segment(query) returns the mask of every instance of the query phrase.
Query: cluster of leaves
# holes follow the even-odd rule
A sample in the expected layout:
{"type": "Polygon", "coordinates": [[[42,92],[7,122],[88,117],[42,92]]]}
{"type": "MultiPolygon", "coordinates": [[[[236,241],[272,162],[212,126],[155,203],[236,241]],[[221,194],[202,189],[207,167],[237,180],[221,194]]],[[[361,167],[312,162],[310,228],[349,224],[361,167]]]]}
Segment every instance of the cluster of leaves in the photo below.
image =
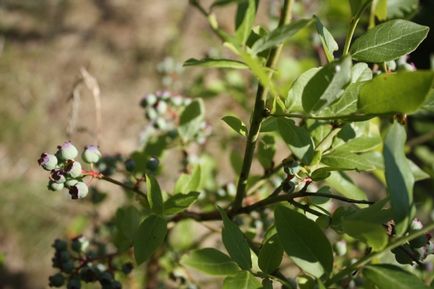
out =
{"type": "MultiPolygon", "coordinates": [[[[198,134],[203,128],[205,116],[203,100],[195,99],[178,106],[179,98],[167,93],[151,94],[142,101],[150,125],[159,130],[148,136],[141,149],[133,153],[125,163],[127,182],[118,182],[98,172],[92,173],[99,178],[121,186],[135,195],[126,206],[120,207],[113,219],[112,242],[121,253],[134,249],[135,262],[139,265],[146,262],[148,272],[157,264],[167,277],[178,275],[178,288],[190,288],[195,282],[187,272],[190,267],[210,275],[224,276],[223,289],[260,288],[268,289],[279,284],[284,288],[393,288],[427,288],[428,280],[418,278],[411,271],[428,269],[422,263],[433,251],[429,233],[434,227],[433,222],[423,226],[415,217],[417,209],[413,196],[414,182],[432,177],[406,156],[406,123],[421,112],[432,113],[434,71],[418,71],[408,61],[407,55],[415,50],[427,35],[429,28],[401,18],[414,13],[414,5],[401,0],[391,6],[392,1],[350,0],[352,18],[342,50],[318,17],[291,20],[292,0],[283,0],[278,25],[270,30],[254,25],[259,0],[216,0],[208,11],[196,0],[190,2],[206,17],[212,30],[230,51],[234,58],[187,59],[185,66],[248,70],[257,81],[257,93],[249,125],[233,114],[221,118],[246,145],[243,158],[230,157],[238,179],[234,194],[217,192],[230,190],[217,184],[213,163],[207,153],[189,159],[188,146],[198,142],[198,134]],[[278,58],[285,43],[303,32],[312,32],[320,38],[321,51],[326,63],[306,70],[284,91],[278,85],[278,58]],[[158,181],[161,172],[156,157],[161,158],[168,149],[181,148],[183,155],[182,172],[172,189],[163,190],[158,181]],[[221,219],[221,247],[202,247],[203,238],[190,238],[183,244],[177,240],[192,234],[193,222],[203,222],[221,219]],[[220,28],[213,9],[232,4],[237,6],[235,32],[231,34],[220,28]],[[369,196],[350,178],[354,174],[375,177],[386,189],[388,195],[369,196]],[[358,22],[369,12],[370,27],[353,41],[358,22]],[[299,268],[300,273],[292,278],[282,271],[283,265],[289,263],[299,268]],[[264,173],[255,175],[250,170],[255,159],[262,166],[264,173]],[[280,144],[289,157],[275,161],[280,144]],[[167,113],[175,114],[167,127],[167,113]],[[400,268],[399,264],[419,265],[414,267],[400,268]],[[392,252],[397,262],[386,259],[392,252]],[[337,241],[334,250],[330,239],[337,241]],[[194,205],[201,211],[188,208],[194,205]]],[[[153,273],[148,278],[157,278],[153,273]]]]}

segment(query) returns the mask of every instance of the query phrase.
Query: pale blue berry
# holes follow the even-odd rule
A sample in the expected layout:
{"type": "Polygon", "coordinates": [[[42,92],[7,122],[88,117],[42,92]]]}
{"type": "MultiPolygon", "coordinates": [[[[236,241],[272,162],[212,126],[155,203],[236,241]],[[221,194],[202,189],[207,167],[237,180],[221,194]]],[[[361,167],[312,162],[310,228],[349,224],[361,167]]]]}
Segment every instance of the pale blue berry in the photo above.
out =
{"type": "Polygon", "coordinates": [[[88,187],[85,183],[81,182],[77,182],[75,185],[69,188],[69,193],[72,199],[78,199],[83,198],[87,196],[89,190],[88,187]]]}
{"type": "Polygon", "coordinates": [[[68,175],[69,176],[73,178],[76,178],[82,175],[82,169],[81,164],[77,161],[71,161],[73,160],[69,161],[65,167],[65,171],[68,175]]]}
{"type": "Polygon", "coordinates": [[[63,144],[64,145],[58,146],[58,149],[57,156],[64,160],[72,160],[76,158],[78,154],[78,151],[76,147],[69,141],[68,141],[63,144]]]}
{"type": "Polygon", "coordinates": [[[64,187],[64,183],[57,183],[53,181],[49,181],[48,186],[47,186],[49,190],[54,191],[59,191],[63,189],[64,187]]]}
{"type": "Polygon", "coordinates": [[[102,155],[97,146],[93,145],[87,145],[84,150],[82,154],[82,159],[87,163],[97,163],[100,159],[102,155]]]}
{"type": "Polygon", "coordinates": [[[38,164],[46,170],[50,171],[56,168],[58,161],[55,155],[50,154],[46,153],[42,153],[40,158],[38,160],[38,164]]]}
{"type": "Polygon", "coordinates": [[[157,105],[156,104],[156,109],[159,114],[163,114],[167,111],[167,107],[168,107],[166,102],[164,101],[159,101],[157,105]]]}

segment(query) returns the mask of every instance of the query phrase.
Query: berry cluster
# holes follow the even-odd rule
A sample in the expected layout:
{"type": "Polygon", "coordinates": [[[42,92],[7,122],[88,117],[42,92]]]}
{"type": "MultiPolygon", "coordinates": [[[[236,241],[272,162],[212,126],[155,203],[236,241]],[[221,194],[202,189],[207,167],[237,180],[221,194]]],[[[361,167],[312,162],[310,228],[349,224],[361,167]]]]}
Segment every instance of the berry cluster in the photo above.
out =
{"type": "MultiPolygon", "coordinates": [[[[434,254],[434,244],[431,240],[431,234],[426,234],[412,240],[408,243],[396,248],[391,251],[394,253],[396,261],[401,264],[408,264],[412,265],[416,262],[421,262],[425,260],[430,254],[434,254]]],[[[410,232],[420,231],[423,227],[422,222],[418,219],[414,219],[410,226],[410,232]]]]}
{"type": "Polygon", "coordinates": [[[55,248],[55,253],[52,262],[53,267],[60,271],[49,277],[49,287],[61,287],[65,285],[67,289],[80,289],[83,283],[90,283],[99,282],[102,289],[122,289],[121,283],[114,278],[115,272],[119,271],[126,275],[133,271],[133,266],[130,262],[122,264],[119,269],[114,266],[112,262],[113,255],[107,255],[99,256],[94,250],[88,250],[90,244],[88,240],[82,236],[73,239],[68,243],[67,241],[58,239],[51,245],[55,248]]]}
{"type": "MultiPolygon", "coordinates": [[[[72,199],[77,199],[86,197],[89,190],[87,185],[82,181],[85,176],[81,163],[75,160],[78,155],[78,150],[69,140],[63,144],[58,146],[56,154],[42,153],[41,156],[38,160],[38,164],[45,170],[50,171],[48,189],[55,191],[59,191],[65,188],[67,188],[72,199]]],[[[81,156],[83,161],[92,165],[100,160],[101,154],[97,146],[89,145],[84,148],[81,156]]]]}
{"type": "MultiPolygon", "coordinates": [[[[145,111],[145,116],[154,128],[168,134],[173,139],[178,136],[177,129],[180,116],[185,107],[189,105],[192,101],[190,98],[186,98],[178,95],[173,95],[167,91],[156,91],[158,92],[149,94],[142,98],[140,105],[145,111]]],[[[203,144],[211,133],[211,127],[204,121],[195,135],[193,140],[199,144],[203,144]]]]}

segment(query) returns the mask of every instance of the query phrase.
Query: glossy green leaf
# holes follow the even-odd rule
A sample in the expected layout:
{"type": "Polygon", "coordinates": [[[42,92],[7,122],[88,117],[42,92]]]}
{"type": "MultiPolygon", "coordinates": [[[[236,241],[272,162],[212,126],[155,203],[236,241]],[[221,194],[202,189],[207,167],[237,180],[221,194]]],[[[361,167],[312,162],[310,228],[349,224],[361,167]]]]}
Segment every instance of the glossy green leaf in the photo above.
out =
{"type": "Polygon", "coordinates": [[[342,227],[344,232],[352,237],[368,244],[375,251],[379,251],[385,248],[388,241],[388,237],[387,233],[382,224],[378,224],[364,221],[348,219],[342,221],[342,227]]]}
{"type": "Polygon", "coordinates": [[[313,142],[308,131],[305,127],[300,127],[296,126],[293,120],[286,118],[278,118],[277,120],[279,132],[283,139],[289,146],[291,150],[298,158],[303,160],[305,163],[309,163],[312,159],[314,152],[313,146],[313,142]]]}
{"type": "Polygon", "coordinates": [[[163,211],[163,199],[161,190],[159,185],[157,181],[154,177],[150,175],[146,175],[146,185],[147,191],[146,193],[150,208],[153,212],[157,214],[161,214],[163,211]]]}
{"type": "Polygon", "coordinates": [[[427,96],[432,84],[434,76],[434,72],[424,71],[410,72],[405,71],[401,72],[388,74],[383,74],[366,83],[361,89],[358,106],[360,112],[370,114],[401,113],[411,113],[417,110],[422,104],[427,96]]]}
{"type": "Polygon", "coordinates": [[[270,238],[264,241],[264,243],[261,248],[258,257],[258,264],[261,270],[265,273],[271,273],[275,271],[280,265],[283,257],[283,249],[278,238],[277,233],[270,238]]]}
{"type": "Polygon", "coordinates": [[[198,60],[193,58],[186,60],[183,65],[184,66],[188,67],[189,66],[199,66],[209,68],[222,68],[241,69],[247,69],[248,67],[242,62],[236,60],[228,59],[219,59],[207,58],[198,60]]]}
{"type": "Polygon", "coordinates": [[[399,289],[426,289],[428,288],[421,280],[411,273],[404,270],[397,266],[386,264],[379,264],[377,265],[370,265],[364,268],[363,273],[364,277],[372,282],[380,289],[392,289],[390,288],[399,289]]]}
{"type": "Polygon", "coordinates": [[[196,99],[190,103],[182,112],[180,116],[178,131],[182,139],[186,142],[194,137],[194,136],[200,128],[204,119],[204,105],[202,99],[196,99]]]}
{"type": "Polygon", "coordinates": [[[236,32],[236,36],[240,44],[245,44],[251,32],[255,19],[257,7],[255,6],[257,5],[256,0],[246,0],[239,3],[237,7],[236,18],[235,22],[236,32]]]}
{"type": "Polygon", "coordinates": [[[165,237],[167,233],[167,224],[166,220],[162,217],[157,215],[151,215],[142,221],[136,233],[133,241],[134,253],[135,258],[138,265],[148,260],[156,250],[164,241],[165,237]]]}
{"type": "Polygon", "coordinates": [[[235,262],[231,260],[229,256],[213,248],[204,248],[189,252],[188,254],[183,256],[180,261],[182,265],[194,268],[198,270],[206,273],[212,275],[227,275],[236,274],[240,269],[235,262]]]}
{"type": "Polygon", "coordinates": [[[252,267],[252,262],[250,252],[250,248],[246,239],[244,235],[237,225],[230,220],[224,210],[218,208],[223,220],[222,240],[225,247],[229,254],[232,258],[242,269],[247,270],[252,267]]]}
{"type": "Polygon", "coordinates": [[[168,215],[172,215],[182,211],[184,210],[194,203],[198,198],[200,194],[199,192],[190,192],[186,194],[182,194],[182,193],[174,195],[167,199],[168,200],[164,202],[164,214],[168,215]]]}
{"type": "Polygon", "coordinates": [[[303,73],[297,78],[288,92],[287,97],[285,101],[285,105],[287,109],[287,112],[304,112],[302,104],[302,99],[303,91],[308,83],[311,79],[320,69],[319,67],[315,67],[308,70],[303,73]]]}
{"type": "Polygon", "coordinates": [[[248,132],[246,125],[238,118],[234,116],[229,115],[223,117],[222,120],[237,133],[241,135],[242,136],[246,136],[248,132]]]}
{"type": "Polygon", "coordinates": [[[357,83],[359,82],[371,80],[373,77],[373,73],[372,71],[367,64],[363,62],[359,62],[354,65],[353,66],[351,70],[351,83],[357,83]]]}
{"type": "Polygon", "coordinates": [[[243,272],[240,272],[235,275],[226,277],[223,284],[223,289],[258,289],[263,288],[261,284],[250,272],[246,271],[241,271],[243,272]]]}
{"type": "Polygon", "coordinates": [[[357,112],[358,106],[358,101],[361,87],[365,84],[362,82],[358,82],[356,83],[352,83],[346,87],[342,95],[334,102],[320,111],[317,116],[332,117],[343,116],[347,116],[357,112]]]}
{"type": "Polygon", "coordinates": [[[351,70],[352,62],[350,57],[345,57],[344,59],[330,63],[321,68],[309,81],[303,90],[302,101],[303,108],[306,113],[314,113],[319,111],[323,108],[331,104],[343,94],[345,88],[351,79],[351,70]]]}
{"type": "Polygon", "coordinates": [[[320,277],[331,272],[333,267],[333,255],[330,243],[317,224],[303,215],[286,207],[278,206],[275,210],[275,223],[279,239],[282,246],[289,257],[304,271],[316,277],[320,277]]]}
{"type": "Polygon", "coordinates": [[[396,59],[415,50],[426,37],[428,33],[429,28],[406,20],[392,20],[379,25],[365,33],[354,41],[350,49],[350,52],[354,60],[375,63],[380,63],[396,59]]]}
{"type": "Polygon", "coordinates": [[[321,40],[322,46],[328,61],[330,62],[334,60],[334,57],[333,52],[338,50],[339,48],[337,43],[330,32],[328,30],[321,22],[318,17],[315,16],[315,18],[316,28],[321,40]]]}
{"type": "Polygon", "coordinates": [[[135,234],[139,226],[141,217],[140,212],[136,208],[132,206],[122,207],[117,210],[116,214],[115,223],[117,228],[121,234],[131,242],[132,242],[135,234]]]}
{"type": "Polygon", "coordinates": [[[367,158],[366,155],[360,155],[344,150],[336,150],[322,156],[321,162],[331,168],[339,170],[349,170],[366,171],[373,170],[376,168],[372,164],[367,158]]]}
{"type": "Polygon", "coordinates": [[[257,54],[272,47],[279,45],[283,43],[303,28],[311,24],[314,21],[311,19],[301,19],[285,25],[279,27],[257,40],[252,47],[252,51],[257,54]]]}
{"type": "Polygon", "coordinates": [[[385,165],[385,175],[388,192],[396,226],[396,233],[399,235],[403,234],[406,230],[409,222],[409,218],[413,201],[413,194],[414,178],[408,161],[405,155],[406,132],[404,127],[397,122],[394,122],[385,135],[383,152],[385,165]]]}

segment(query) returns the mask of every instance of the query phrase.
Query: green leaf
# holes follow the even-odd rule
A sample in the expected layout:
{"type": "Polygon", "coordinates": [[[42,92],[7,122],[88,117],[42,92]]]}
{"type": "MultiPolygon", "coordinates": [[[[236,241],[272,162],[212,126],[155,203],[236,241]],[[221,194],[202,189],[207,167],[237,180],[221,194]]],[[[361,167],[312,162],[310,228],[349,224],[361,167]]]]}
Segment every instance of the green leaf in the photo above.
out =
{"type": "Polygon", "coordinates": [[[375,2],[374,0],[375,6],[375,16],[381,21],[385,21],[383,20],[387,19],[387,4],[388,0],[376,0],[375,2]]]}
{"type": "Polygon", "coordinates": [[[329,105],[337,99],[343,94],[345,88],[351,79],[351,70],[352,62],[350,57],[346,57],[341,60],[333,62],[326,65],[311,78],[303,90],[302,103],[304,111],[308,113],[312,112],[314,113],[329,105]]]}
{"type": "Polygon", "coordinates": [[[174,192],[177,193],[189,193],[187,192],[195,191],[199,189],[202,175],[202,172],[201,165],[196,165],[193,170],[191,174],[192,175],[185,174],[181,174],[176,183],[175,186],[174,192]]]}
{"type": "Polygon", "coordinates": [[[241,44],[245,44],[251,32],[255,19],[257,7],[256,6],[256,0],[246,0],[240,3],[239,3],[237,8],[235,25],[236,29],[236,37],[241,44]]]}
{"type": "Polygon", "coordinates": [[[415,181],[418,181],[428,179],[430,178],[430,175],[424,171],[417,165],[412,161],[409,159],[408,158],[409,164],[410,170],[411,170],[413,175],[415,179],[415,181]]]}
{"type": "Polygon", "coordinates": [[[146,175],[146,179],[147,197],[150,207],[150,208],[154,213],[158,214],[162,214],[163,210],[163,199],[160,187],[157,181],[154,177],[150,175],[146,175]]]}
{"type": "Polygon", "coordinates": [[[387,0],[387,14],[389,19],[394,18],[406,18],[411,16],[416,12],[417,12],[419,5],[419,1],[417,0],[387,0]]]}
{"type": "Polygon", "coordinates": [[[328,61],[331,62],[335,59],[334,58],[333,52],[338,50],[339,48],[337,43],[330,32],[328,30],[321,22],[318,17],[314,16],[316,25],[316,28],[321,40],[322,46],[328,61]]]}
{"type": "Polygon", "coordinates": [[[199,192],[190,192],[186,194],[181,193],[171,196],[164,204],[164,214],[168,215],[172,215],[175,214],[184,210],[194,203],[198,198],[200,194],[199,192]]]}
{"type": "Polygon", "coordinates": [[[204,105],[202,99],[196,99],[190,103],[187,107],[185,107],[180,116],[178,131],[180,135],[184,142],[186,142],[191,139],[192,139],[199,129],[204,119],[204,105]]]}
{"type": "Polygon", "coordinates": [[[349,170],[366,171],[373,170],[376,168],[372,164],[366,157],[365,155],[360,155],[352,153],[348,151],[340,150],[336,150],[322,156],[321,161],[324,164],[334,169],[341,170],[349,170]]]}
{"type": "Polygon", "coordinates": [[[358,12],[363,6],[366,2],[370,2],[373,0],[349,0],[351,8],[351,11],[353,16],[357,14],[358,12]]]}
{"type": "Polygon", "coordinates": [[[311,79],[320,69],[319,67],[315,67],[308,70],[303,73],[297,78],[288,92],[287,99],[286,97],[285,104],[288,112],[304,112],[302,104],[302,99],[303,91],[308,83],[311,79]]]}
{"type": "Polygon", "coordinates": [[[336,151],[340,151],[354,153],[367,152],[373,150],[381,145],[382,141],[381,137],[380,136],[372,137],[365,136],[361,136],[350,140],[346,143],[335,148],[336,151]]]}
{"type": "Polygon", "coordinates": [[[388,240],[388,236],[386,231],[383,226],[384,225],[358,220],[347,219],[342,221],[342,227],[344,232],[352,237],[357,239],[368,244],[375,251],[379,251],[385,248],[387,244],[388,240]]]}
{"type": "Polygon", "coordinates": [[[371,69],[369,68],[368,64],[361,62],[359,62],[354,65],[351,70],[351,83],[357,83],[359,82],[371,80],[373,78],[373,74],[371,69]]]}
{"type": "Polygon", "coordinates": [[[230,257],[223,253],[213,248],[205,248],[192,251],[188,254],[183,256],[180,262],[182,265],[191,267],[203,272],[207,273],[211,275],[229,275],[236,274],[240,270],[236,263],[230,259],[230,257]]]}
{"type": "Polygon", "coordinates": [[[410,168],[410,166],[404,152],[405,148],[406,136],[405,128],[396,121],[388,130],[385,136],[384,143],[384,148],[383,152],[385,165],[385,175],[388,192],[396,226],[397,236],[402,235],[406,230],[409,222],[409,218],[413,201],[413,194],[414,178],[410,168]]]}
{"type": "Polygon", "coordinates": [[[222,232],[222,237],[223,243],[229,254],[232,258],[242,269],[247,270],[251,268],[252,264],[249,245],[244,235],[237,225],[232,222],[228,217],[224,210],[218,207],[218,209],[222,217],[224,226],[222,232]]]}
{"type": "Polygon", "coordinates": [[[264,243],[260,250],[258,257],[258,264],[260,268],[263,272],[268,274],[273,272],[280,266],[283,256],[283,249],[278,238],[277,234],[264,241],[264,243]]]}
{"type": "MultiPolygon", "coordinates": [[[[335,190],[340,194],[346,197],[353,199],[363,200],[367,200],[366,193],[364,192],[358,187],[354,184],[348,176],[341,172],[331,172],[331,174],[326,180],[326,184],[335,190]]],[[[362,206],[361,204],[355,204],[358,206],[362,206]]]]}
{"type": "Polygon", "coordinates": [[[288,256],[304,271],[316,277],[320,277],[324,274],[328,274],[332,272],[333,266],[333,255],[330,243],[317,224],[303,215],[288,208],[279,205],[275,210],[275,223],[279,240],[288,256]]]}
{"type": "Polygon", "coordinates": [[[226,277],[223,284],[223,289],[258,289],[263,288],[261,284],[251,273],[246,271],[242,271],[232,276],[226,277]]]}
{"type": "Polygon", "coordinates": [[[289,146],[291,150],[298,158],[303,160],[306,164],[310,163],[314,153],[313,142],[308,131],[305,127],[300,127],[296,126],[293,120],[286,118],[278,118],[277,120],[279,132],[283,139],[289,146]]]}
{"type": "Polygon", "coordinates": [[[247,69],[248,67],[243,62],[235,60],[229,59],[219,59],[207,58],[199,60],[192,58],[191,58],[184,62],[183,66],[187,67],[190,66],[199,66],[209,68],[223,68],[242,69],[247,69]]]}
{"type": "Polygon", "coordinates": [[[257,54],[272,47],[277,46],[283,43],[290,37],[295,34],[303,28],[311,24],[314,21],[311,19],[301,19],[288,24],[284,25],[277,28],[255,42],[252,47],[253,54],[257,54]]]}
{"type": "Polygon", "coordinates": [[[136,233],[133,241],[134,253],[135,258],[138,265],[148,260],[156,250],[164,241],[165,237],[167,233],[167,224],[166,220],[162,217],[157,215],[151,215],[144,220],[143,220],[138,229],[136,233]]]}
{"type": "Polygon", "coordinates": [[[429,28],[406,20],[391,20],[379,25],[365,33],[354,41],[350,49],[350,52],[354,60],[375,63],[379,63],[394,60],[415,50],[426,37],[428,33],[429,28]]]}
{"type": "Polygon", "coordinates": [[[121,234],[131,242],[132,242],[135,234],[139,226],[141,217],[140,212],[136,208],[132,206],[122,207],[117,210],[116,214],[115,223],[117,228],[121,234]]]}
{"type": "Polygon", "coordinates": [[[392,288],[397,289],[427,289],[428,287],[418,278],[414,275],[404,270],[397,266],[386,264],[380,264],[376,265],[368,265],[363,271],[364,277],[374,283],[379,289],[388,289],[392,288]]]}
{"type": "Polygon", "coordinates": [[[275,144],[275,140],[274,136],[270,135],[264,135],[259,139],[258,146],[257,157],[264,169],[268,169],[272,166],[273,162],[273,160],[276,150],[275,144]]]}
{"type": "Polygon", "coordinates": [[[223,117],[222,120],[237,133],[241,135],[242,136],[246,136],[248,132],[246,125],[238,118],[234,116],[229,115],[223,117]]]}
{"type": "Polygon", "coordinates": [[[395,73],[380,75],[368,82],[361,88],[358,106],[360,112],[371,114],[400,113],[411,113],[417,110],[422,104],[427,96],[432,84],[434,76],[434,72],[424,71],[411,72],[405,71],[395,73]]]}

